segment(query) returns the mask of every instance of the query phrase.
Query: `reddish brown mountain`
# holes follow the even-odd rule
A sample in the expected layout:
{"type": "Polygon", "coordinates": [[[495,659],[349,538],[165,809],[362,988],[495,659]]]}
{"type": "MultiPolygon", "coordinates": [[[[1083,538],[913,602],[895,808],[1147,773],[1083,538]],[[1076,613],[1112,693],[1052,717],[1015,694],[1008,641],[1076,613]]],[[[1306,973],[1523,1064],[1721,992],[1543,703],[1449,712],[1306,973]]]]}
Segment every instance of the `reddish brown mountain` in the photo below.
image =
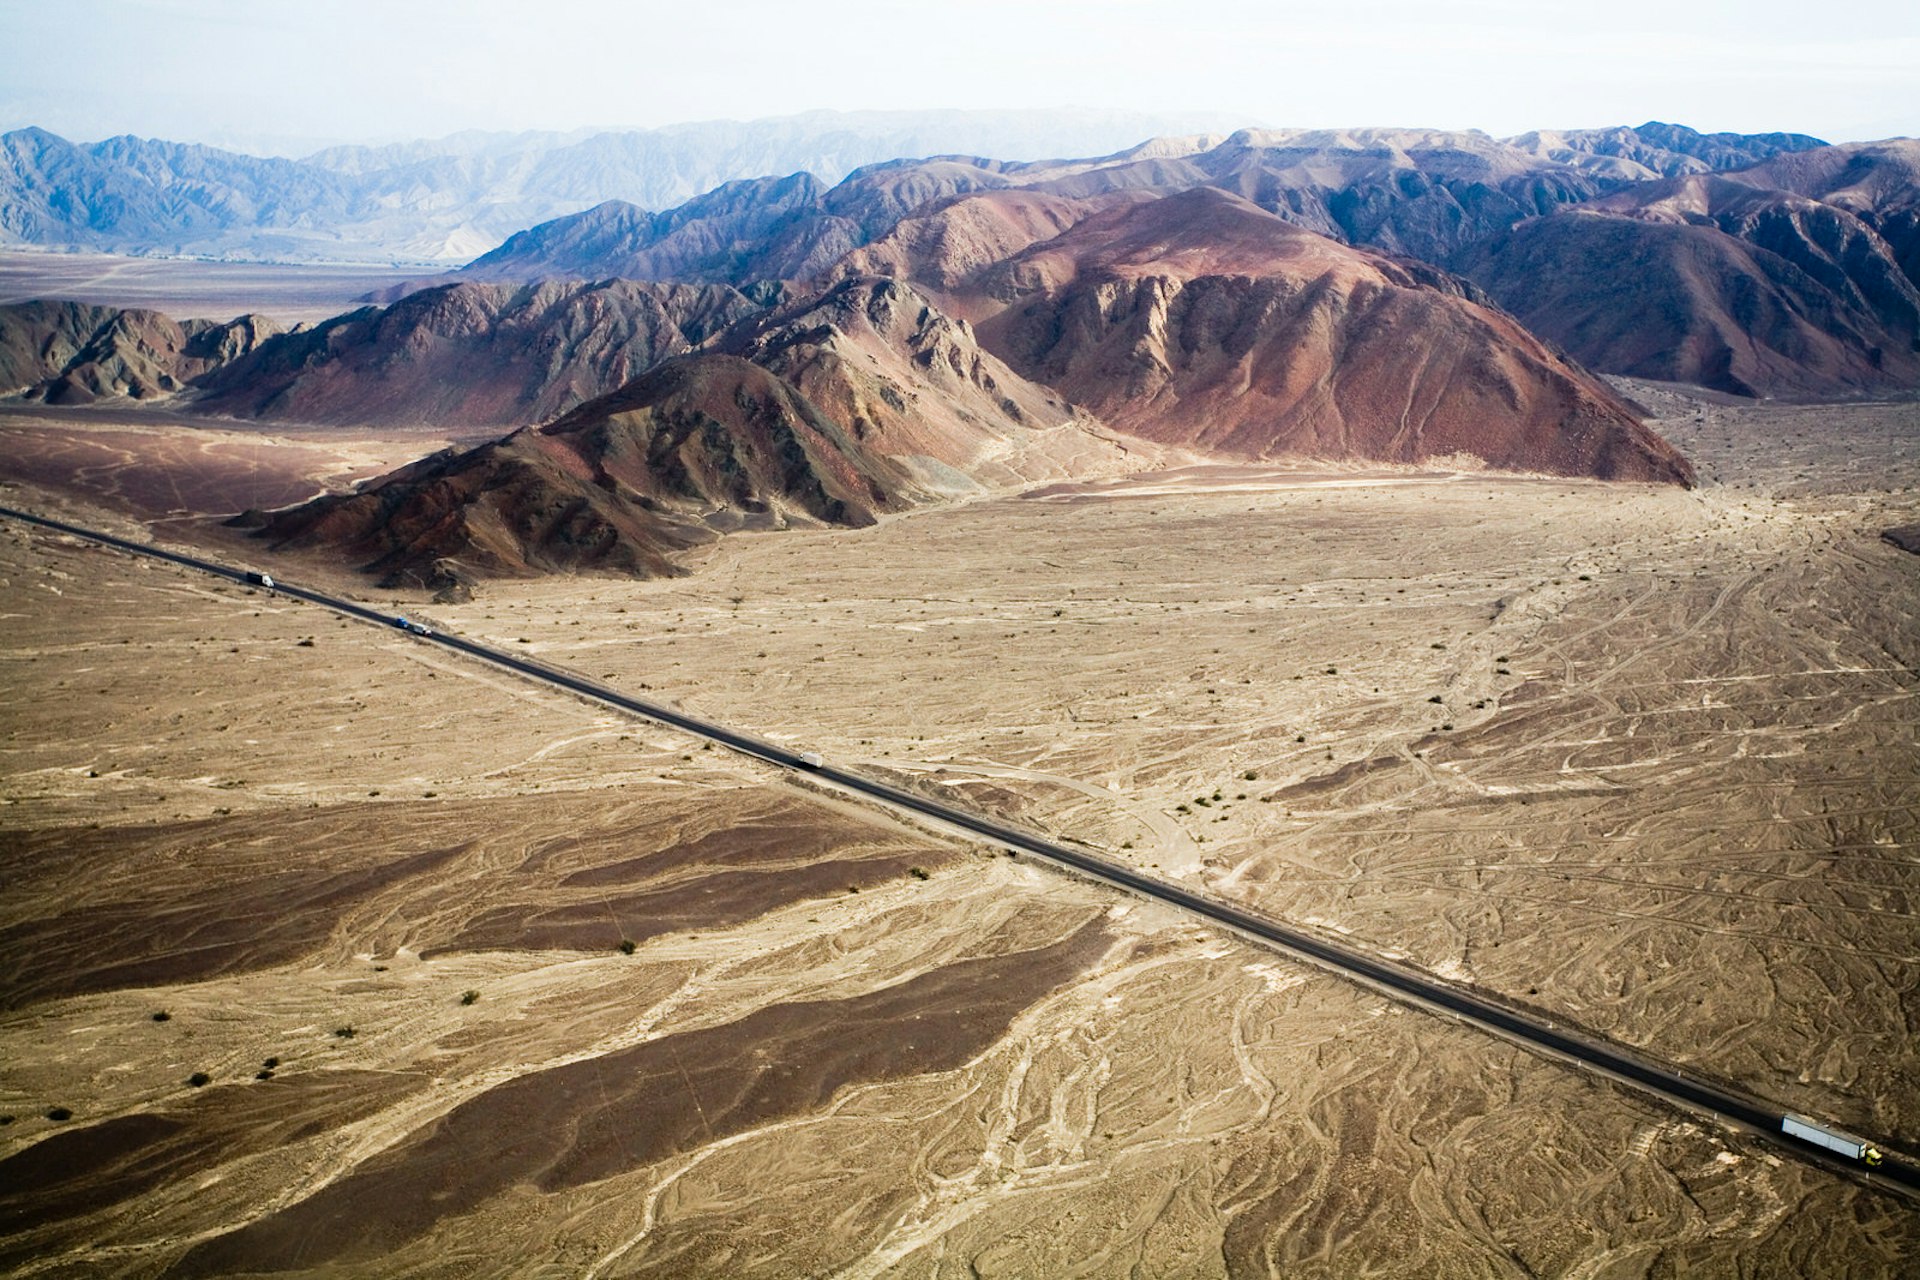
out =
{"type": "Polygon", "coordinates": [[[1599,370],[1696,384],[1747,395],[1843,396],[1920,385],[1920,292],[1870,218],[1897,225],[1899,182],[1877,189],[1866,180],[1887,168],[1869,156],[1842,164],[1841,148],[1826,148],[1733,174],[1693,176],[1640,186],[1571,211],[1524,223],[1460,256],[1455,262],[1532,328],[1599,370]],[[1859,215],[1836,203],[1758,185],[1771,174],[1858,204],[1859,215]]]}
{"type": "Polygon", "coordinates": [[[972,278],[967,293],[984,343],[1025,376],[1055,387],[1120,430],[1230,456],[1263,458],[1286,454],[1408,462],[1463,453],[1505,468],[1628,479],[1689,482],[1691,468],[1601,384],[1548,349],[1507,315],[1471,300],[1469,287],[1431,267],[1347,246],[1296,227],[1231,194],[1201,189],[1104,211],[972,278]]]}
{"type": "Polygon", "coordinates": [[[978,274],[1040,241],[1050,240],[1099,210],[1155,197],[1149,192],[1129,191],[1079,199],[1022,189],[966,195],[933,202],[909,215],[873,243],[848,255],[834,268],[837,276],[886,276],[910,282],[933,291],[943,299],[965,306],[965,289],[978,274]]]}
{"type": "Polygon", "coordinates": [[[719,345],[781,376],[846,426],[864,451],[896,461],[928,493],[954,494],[1060,477],[1110,474],[1139,466],[1142,450],[1120,441],[1050,388],[1032,384],[978,344],[970,326],[941,312],[926,295],[896,279],[853,278],[734,329],[719,345]]]}
{"type": "Polygon", "coordinates": [[[332,546],[390,582],[435,585],[474,577],[580,569],[650,576],[677,572],[675,554],[726,531],[814,523],[859,527],[885,512],[956,494],[1052,477],[1110,474],[1142,465],[1152,450],[1119,442],[1047,390],[1026,382],[976,345],[970,332],[899,281],[854,280],[729,333],[728,349],[671,359],[617,392],[592,401],[548,425],[475,448],[426,458],[347,496],[324,498],[270,517],[249,517],[278,548],[332,546]]]}
{"type": "Polygon", "coordinates": [[[211,370],[244,355],[281,331],[266,317],[247,315],[225,323],[202,320],[176,321],[155,311],[118,309],[73,302],[37,301],[0,307],[0,392],[56,404],[87,403],[104,396],[146,399],[170,395],[211,370]]]}
{"type": "Polygon", "coordinates": [[[204,376],[191,407],[206,412],[304,422],[388,426],[423,425],[456,430],[495,428],[545,421],[625,384],[665,358],[685,352],[727,325],[758,312],[761,307],[730,287],[646,284],[614,279],[593,284],[492,285],[468,283],[415,293],[386,308],[365,308],[266,343],[250,354],[204,376]]]}
{"type": "MultiPolygon", "coordinates": [[[[1460,266],[1534,330],[1597,369],[1659,380],[1692,383],[1744,395],[1842,396],[1920,384],[1920,356],[1915,355],[1913,291],[1882,252],[1838,258],[1827,283],[1792,259],[1816,254],[1824,242],[1808,236],[1791,257],[1704,222],[1572,212],[1525,223],[1461,259],[1460,266]]],[[[1800,211],[1777,230],[1791,235],[1794,222],[1815,221],[1845,233],[1833,211],[1800,211]]],[[[1857,236],[1853,247],[1873,247],[1857,236]]]]}
{"type": "Polygon", "coordinates": [[[455,575],[514,576],[551,571],[596,570],[654,576],[678,572],[672,556],[730,529],[816,523],[856,526],[872,523],[875,513],[901,505],[912,482],[888,461],[863,453],[842,427],[777,376],[733,356],[705,355],[671,360],[613,395],[596,400],[544,428],[526,429],[474,449],[433,454],[350,495],[322,498],[270,517],[258,533],[278,549],[327,546],[350,556],[391,583],[429,583],[455,575]]]}

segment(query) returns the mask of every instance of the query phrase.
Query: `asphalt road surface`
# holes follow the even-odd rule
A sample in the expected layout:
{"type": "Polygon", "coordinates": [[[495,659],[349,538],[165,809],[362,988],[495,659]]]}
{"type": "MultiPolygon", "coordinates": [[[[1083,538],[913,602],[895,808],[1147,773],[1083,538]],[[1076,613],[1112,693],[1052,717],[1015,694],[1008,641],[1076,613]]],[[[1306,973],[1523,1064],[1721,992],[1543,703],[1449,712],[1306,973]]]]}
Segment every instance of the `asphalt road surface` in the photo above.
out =
{"type": "MultiPolygon", "coordinates": [[[[1579,1065],[1634,1088],[1756,1134],[1800,1158],[1871,1184],[1920,1198],[1920,1164],[1887,1150],[1876,1167],[1782,1131],[1787,1115],[1774,1104],[1692,1076],[1612,1042],[1553,1024],[1540,1015],[1225,901],[1198,893],[1097,855],[837,767],[818,758],[629,695],[578,674],[404,620],[402,616],[275,580],[273,590],[377,625],[406,629],[422,642],[436,644],[532,679],[688,732],[751,756],[985,839],[1018,853],[1029,853],[1089,877],[1174,906],[1263,945],[1273,947],[1409,1005],[1464,1021],[1550,1058],[1579,1065]]],[[[136,554],[166,561],[245,585],[260,586],[262,575],[0,506],[0,515],[136,554]]],[[[1840,1133],[1814,1118],[1796,1114],[1796,1119],[1840,1133]]]]}

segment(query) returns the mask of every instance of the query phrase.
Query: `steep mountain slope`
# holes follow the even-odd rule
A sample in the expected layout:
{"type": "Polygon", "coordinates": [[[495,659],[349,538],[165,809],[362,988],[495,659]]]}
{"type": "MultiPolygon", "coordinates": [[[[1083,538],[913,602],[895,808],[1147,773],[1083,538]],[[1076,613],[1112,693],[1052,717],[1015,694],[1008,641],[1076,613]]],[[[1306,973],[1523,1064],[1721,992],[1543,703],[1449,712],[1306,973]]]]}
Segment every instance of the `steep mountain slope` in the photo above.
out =
{"type": "Polygon", "coordinates": [[[716,281],[742,285],[761,280],[808,280],[823,274],[845,255],[890,230],[904,216],[925,204],[965,192],[1014,186],[1021,175],[1058,173],[1059,167],[1013,164],[974,157],[935,157],[930,159],[893,161],[859,170],[832,188],[805,174],[733,182],[666,212],[654,215],[617,201],[537,226],[509,238],[499,249],[462,268],[462,277],[480,279],[596,278],[611,275],[650,280],[716,281]]]}
{"type": "Polygon", "coordinates": [[[1920,139],[1905,138],[1876,142],[1846,144],[1800,154],[1780,156],[1730,177],[1738,182],[1763,189],[1790,192],[1848,212],[1872,228],[1887,242],[1908,278],[1920,286],[1920,139]]]}
{"type": "Polygon", "coordinates": [[[674,554],[729,530],[802,524],[867,525],[879,513],[986,489],[1066,476],[1110,475],[1146,466],[1160,451],[1122,441],[980,350],[966,326],[945,317],[906,285],[886,280],[850,280],[824,294],[740,323],[714,341],[725,348],[668,359],[617,391],[582,405],[551,424],[473,448],[425,458],[350,495],[325,498],[270,516],[247,517],[277,548],[334,547],[390,581],[440,585],[480,576],[583,570],[649,575],[676,572],[674,554]]]}
{"type": "MultiPolygon", "coordinates": [[[[1454,265],[1480,283],[1527,324],[1593,366],[1611,372],[1696,383],[1741,394],[1832,396],[1920,385],[1920,293],[1897,259],[1897,252],[1870,224],[1841,205],[1760,185],[1771,176],[1814,170],[1834,180],[1803,182],[1811,188],[1840,189],[1849,165],[1832,148],[1725,175],[1692,176],[1634,187],[1572,211],[1521,225],[1456,257],[1454,265]]],[[[1881,214],[1855,187],[1852,192],[1867,216],[1881,214]]]]}
{"type": "Polygon", "coordinates": [[[1688,465],[1599,383],[1551,352],[1507,316],[1470,300],[1464,284],[1429,267],[1345,246],[1301,229],[1221,190],[1202,189],[1102,212],[976,276],[971,301],[983,311],[1000,308],[978,324],[983,342],[1024,375],[1057,388],[1119,428],[1156,440],[1244,458],[1292,454],[1405,462],[1463,453],[1500,467],[1640,480],[1689,481],[1688,465]]]}
{"type": "Polygon", "coordinates": [[[778,265],[816,253],[830,261],[854,246],[853,231],[819,215],[826,185],[806,173],[731,182],[667,212],[654,214],[622,201],[608,201],[584,212],[546,222],[512,236],[497,249],[461,269],[463,277],[476,280],[593,279],[615,276],[641,280],[746,282],[781,276],[778,265]]]}
{"type": "Polygon", "coordinates": [[[966,287],[976,276],[1039,241],[1050,240],[1101,209],[1157,198],[1152,191],[1127,190],[1078,199],[1025,189],[1002,189],[989,193],[964,195],[930,202],[903,218],[890,230],[835,264],[835,277],[884,276],[906,281],[941,295],[942,302],[967,312],[966,287]]]}
{"type": "Polygon", "coordinates": [[[848,428],[864,450],[896,461],[926,491],[953,494],[1059,477],[1105,475],[1142,466],[1154,451],[1118,440],[1051,390],[1027,381],[978,344],[969,325],[943,314],[925,295],[899,281],[855,277],[738,327],[720,340],[719,348],[741,356],[781,376],[848,428]]]}
{"type": "Polygon", "coordinates": [[[553,282],[537,286],[462,284],[415,293],[386,308],[366,308],[263,344],[249,355],[205,375],[189,407],[204,412],[318,423],[373,425],[432,425],[465,429],[510,426],[547,420],[617,388],[667,357],[685,352],[724,327],[757,312],[760,306],[726,286],[679,286],[616,280],[587,285],[553,282]]]}
{"type": "Polygon", "coordinates": [[[780,527],[790,522],[869,525],[877,512],[900,506],[911,482],[887,461],[863,452],[843,428],[781,379],[735,356],[703,355],[671,360],[612,395],[591,402],[546,427],[525,429],[474,449],[435,454],[348,495],[324,497],[266,518],[257,534],[278,549],[326,546],[350,556],[390,583],[434,583],[467,573],[496,576],[589,570],[656,576],[678,572],[671,556],[734,527],[780,527]]]}
{"type": "Polygon", "coordinates": [[[83,247],[130,253],[182,252],[240,228],[289,228],[301,222],[341,224],[359,213],[354,192],[334,175],[288,160],[247,157],[213,148],[123,136],[82,147],[38,128],[0,134],[0,242],[83,247]]]}
{"type": "Polygon", "coordinates": [[[1529,222],[1480,247],[1459,264],[1524,323],[1596,369],[1660,380],[1693,383],[1742,395],[1845,395],[1873,387],[1913,386],[1918,376],[1910,337],[1897,338],[1875,312],[1826,287],[1790,261],[1714,226],[1573,212],[1529,222]]]}
{"type": "Polygon", "coordinates": [[[0,307],[0,393],[56,404],[86,403],[103,396],[148,399],[175,393],[206,373],[242,357],[281,332],[265,317],[247,315],[225,323],[202,320],[176,321],[158,312],[109,308],[71,302],[38,301],[0,307]]]}

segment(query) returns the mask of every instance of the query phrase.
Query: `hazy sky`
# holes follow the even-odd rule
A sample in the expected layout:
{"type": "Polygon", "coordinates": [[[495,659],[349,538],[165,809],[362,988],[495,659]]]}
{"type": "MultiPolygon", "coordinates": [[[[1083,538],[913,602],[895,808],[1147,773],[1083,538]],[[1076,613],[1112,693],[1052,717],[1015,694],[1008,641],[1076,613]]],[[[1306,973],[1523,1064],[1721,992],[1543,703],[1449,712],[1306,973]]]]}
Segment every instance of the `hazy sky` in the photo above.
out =
{"type": "Polygon", "coordinates": [[[1411,125],[1517,131],[1671,120],[1706,130],[1809,132],[1836,141],[1920,133],[1920,2],[1861,0],[1809,5],[1800,0],[1316,0],[952,0],[936,4],[864,0],[535,0],[0,0],[0,128],[37,124],[80,141],[124,133],[296,152],[323,143],[435,136],[463,129],[575,129],[783,115],[811,109],[1079,107],[1215,113],[1270,126],[1411,125]]]}

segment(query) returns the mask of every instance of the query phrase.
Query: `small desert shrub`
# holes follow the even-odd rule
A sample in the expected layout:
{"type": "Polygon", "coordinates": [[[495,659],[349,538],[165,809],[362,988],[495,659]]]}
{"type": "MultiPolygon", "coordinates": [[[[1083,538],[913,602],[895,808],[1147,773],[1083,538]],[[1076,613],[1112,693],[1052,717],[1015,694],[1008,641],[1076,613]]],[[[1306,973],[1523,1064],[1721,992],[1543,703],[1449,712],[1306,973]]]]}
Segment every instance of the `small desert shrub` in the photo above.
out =
{"type": "Polygon", "coordinates": [[[924,881],[930,879],[930,874],[924,868],[917,866],[909,867],[909,874],[916,879],[924,881]]]}
{"type": "Polygon", "coordinates": [[[630,939],[623,939],[619,944],[618,948],[624,955],[631,955],[635,952],[637,945],[635,941],[630,939]]]}
{"type": "Polygon", "coordinates": [[[333,1034],[338,1038],[347,1039],[355,1038],[356,1033],[355,1028],[349,1025],[336,1028],[333,1034]]]}
{"type": "Polygon", "coordinates": [[[280,1065],[280,1059],[276,1056],[264,1059],[263,1068],[269,1070],[276,1068],[280,1065]]]}
{"type": "Polygon", "coordinates": [[[157,1023],[169,1021],[172,1015],[166,1010],[155,1011],[151,1016],[152,1020],[157,1023]]]}
{"type": "Polygon", "coordinates": [[[73,1113],[70,1109],[62,1106],[57,1106],[48,1110],[45,1115],[48,1120],[62,1122],[71,1118],[73,1113]]]}
{"type": "Polygon", "coordinates": [[[195,1072],[188,1078],[187,1083],[190,1087],[198,1088],[203,1087],[211,1082],[211,1076],[204,1072],[195,1072]]]}
{"type": "Polygon", "coordinates": [[[469,989],[463,993],[460,1003],[464,1006],[470,1006],[476,1003],[480,997],[480,992],[477,990],[469,989]]]}

